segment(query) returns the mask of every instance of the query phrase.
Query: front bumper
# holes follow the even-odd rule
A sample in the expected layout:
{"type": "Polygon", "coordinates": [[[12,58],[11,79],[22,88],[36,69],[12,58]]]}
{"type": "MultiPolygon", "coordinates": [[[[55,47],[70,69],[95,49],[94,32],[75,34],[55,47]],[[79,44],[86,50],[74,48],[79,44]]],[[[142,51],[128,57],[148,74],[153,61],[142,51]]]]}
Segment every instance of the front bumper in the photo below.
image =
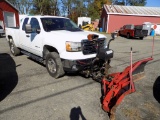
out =
{"type": "MultiPolygon", "coordinates": [[[[61,59],[64,71],[71,72],[77,72],[90,69],[93,61],[96,57],[94,57],[92,58],[85,59],[71,60],[65,59],[61,59]]],[[[109,51],[104,51],[98,54],[97,57],[98,58],[101,60],[105,61],[104,62],[111,59],[112,57],[113,59],[113,51],[111,50],[107,50],[109,51]]]]}
{"type": "Polygon", "coordinates": [[[64,71],[71,72],[76,72],[81,71],[85,69],[89,68],[94,58],[88,58],[90,59],[78,60],[70,60],[62,59],[62,62],[64,71]]]}

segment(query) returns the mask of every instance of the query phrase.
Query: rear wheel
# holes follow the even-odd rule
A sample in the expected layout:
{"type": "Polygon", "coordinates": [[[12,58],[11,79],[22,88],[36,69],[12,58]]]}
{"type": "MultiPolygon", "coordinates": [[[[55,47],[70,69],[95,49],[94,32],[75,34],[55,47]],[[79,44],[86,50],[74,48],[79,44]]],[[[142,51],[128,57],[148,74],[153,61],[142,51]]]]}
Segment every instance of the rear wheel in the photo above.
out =
{"type": "Polygon", "coordinates": [[[142,41],[144,37],[140,37],[140,38],[142,41]]]}
{"type": "Polygon", "coordinates": [[[14,43],[12,39],[10,39],[10,42],[9,42],[11,54],[14,56],[16,56],[20,54],[20,49],[17,48],[14,43]]]}
{"type": "Polygon", "coordinates": [[[130,39],[130,35],[131,34],[127,33],[127,39],[130,39]]]}
{"type": "Polygon", "coordinates": [[[60,57],[59,57],[58,53],[54,52],[52,52],[48,54],[46,58],[46,66],[47,70],[52,77],[57,78],[58,78],[64,75],[64,72],[60,57]]]}

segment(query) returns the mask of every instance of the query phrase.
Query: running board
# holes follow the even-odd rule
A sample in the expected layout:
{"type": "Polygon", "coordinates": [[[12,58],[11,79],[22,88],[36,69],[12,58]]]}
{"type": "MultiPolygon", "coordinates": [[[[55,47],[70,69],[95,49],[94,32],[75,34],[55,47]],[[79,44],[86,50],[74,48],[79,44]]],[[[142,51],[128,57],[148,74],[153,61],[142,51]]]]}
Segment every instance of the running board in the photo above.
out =
{"type": "Polygon", "coordinates": [[[44,59],[40,57],[26,51],[22,50],[21,49],[21,53],[22,53],[37,61],[41,63],[45,64],[44,59]]]}

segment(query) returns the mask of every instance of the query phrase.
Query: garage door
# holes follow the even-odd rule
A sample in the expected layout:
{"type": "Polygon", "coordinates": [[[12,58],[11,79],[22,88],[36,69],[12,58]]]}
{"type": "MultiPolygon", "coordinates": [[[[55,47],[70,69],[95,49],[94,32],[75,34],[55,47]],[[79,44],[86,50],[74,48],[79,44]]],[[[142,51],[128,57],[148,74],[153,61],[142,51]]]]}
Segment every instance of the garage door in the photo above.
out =
{"type": "Polygon", "coordinates": [[[5,27],[16,27],[16,25],[15,22],[16,24],[15,19],[15,14],[11,12],[4,12],[4,19],[5,27]]]}

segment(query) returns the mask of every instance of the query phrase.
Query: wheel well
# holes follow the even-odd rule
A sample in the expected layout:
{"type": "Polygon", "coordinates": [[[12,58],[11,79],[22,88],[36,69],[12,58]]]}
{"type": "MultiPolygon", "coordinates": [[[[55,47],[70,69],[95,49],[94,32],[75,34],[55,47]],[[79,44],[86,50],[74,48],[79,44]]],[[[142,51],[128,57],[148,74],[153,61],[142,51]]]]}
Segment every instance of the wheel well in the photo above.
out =
{"type": "Polygon", "coordinates": [[[12,36],[9,35],[8,37],[9,43],[11,38],[12,40],[12,36]]]}
{"type": "Polygon", "coordinates": [[[48,45],[45,45],[43,48],[43,58],[46,59],[47,54],[50,52],[57,52],[59,55],[59,53],[56,48],[53,47],[48,45]]]}

